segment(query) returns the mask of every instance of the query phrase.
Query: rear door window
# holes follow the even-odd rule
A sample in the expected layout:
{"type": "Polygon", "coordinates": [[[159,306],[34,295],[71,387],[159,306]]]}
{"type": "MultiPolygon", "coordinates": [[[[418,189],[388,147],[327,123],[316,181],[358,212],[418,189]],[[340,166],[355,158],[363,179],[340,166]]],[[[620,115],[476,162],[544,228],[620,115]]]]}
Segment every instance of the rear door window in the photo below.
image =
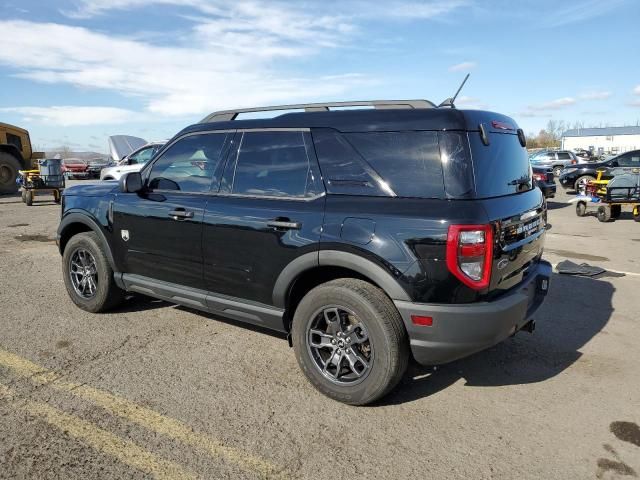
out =
{"type": "Polygon", "coordinates": [[[246,132],[242,134],[232,177],[231,184],[231,193],[236,194],[254,196],[302,198],[316,195],[320,192],[316,185],[319,179],[307,152],[305,137],[305,132],[299,131],[266,131],[264,132],[246,132]]]}
{"type": "Polygon", "coordinates": [[[632,151],[634,152],[629,152],[625,154],[618,157],[618,165],[621,167],[640,167],[640,151],[632,151]]]}
{"type": "Polygon", "coordinates": [[[558,152],[557,155],[559,160],[570,160],[571,158],[570,154],[567,152],[558,152]]]}
{"type": "Polygon", "coordinates": [[[476,196],[482,198],[503,196],[529,190],[533,187],[530,165],[526,150],[520,143],[517,135],[505,133],[490,133],[489,138],[490,144],[487,146],[483,144],[480,135],[475,132],[469,132],[468,135],[474,171],[476,196]]]}

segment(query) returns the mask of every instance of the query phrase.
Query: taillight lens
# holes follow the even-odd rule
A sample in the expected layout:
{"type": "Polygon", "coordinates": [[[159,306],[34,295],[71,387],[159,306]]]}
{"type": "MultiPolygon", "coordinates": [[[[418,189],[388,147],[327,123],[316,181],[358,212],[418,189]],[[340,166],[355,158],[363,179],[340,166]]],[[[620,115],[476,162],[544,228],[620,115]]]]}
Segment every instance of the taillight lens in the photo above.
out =
{"type": "Polygon", "coordinates": [[[546,176],[542,174],[538,173],[534,173],[533,175],[534,179],[538,181],[543,182],[546,180],[546,176]]]}
{"type": "Polygon", "coordinates": [[[466,285],[476,290],[480,290],[488,287],[490,283],[491,270],[493,254],[493,229],[491,225],[450,225],[448,231],[446,261],[449,271],[466,285]]]}

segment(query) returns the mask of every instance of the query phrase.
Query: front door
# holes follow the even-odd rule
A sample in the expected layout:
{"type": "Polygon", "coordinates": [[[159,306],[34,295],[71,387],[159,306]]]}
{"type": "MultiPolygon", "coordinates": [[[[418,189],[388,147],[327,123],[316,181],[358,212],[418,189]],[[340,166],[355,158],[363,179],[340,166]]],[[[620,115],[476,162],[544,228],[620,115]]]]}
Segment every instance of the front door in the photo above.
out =
{"type": "Polygon", "coordinates": [[[307,253],[317,253],[324,211],[324,192],[309,132],[296,130],[238,131],[226,168],[219,195],[211,197],[205,211],[203,244],[205,261],[204,275],[208,290],[216,294],[222,294],[273,306],[273,290],[277,277],[290,262],[307,253]]]}
{"type": "Polygon", "coordinates": [[[221,165],[228,134],[224,133],[190,134],[179,139],[170,146],[154,161],[146,175],[145,187],[141,193],[121,193],[117,195],[113,207],[114,238],[117,243],[118,264],[124,265],[124,273],[139,275],[184,286],[203,289],[204,285],[202,273],[202,222],[210,188],[218,188],[221,165]]]}

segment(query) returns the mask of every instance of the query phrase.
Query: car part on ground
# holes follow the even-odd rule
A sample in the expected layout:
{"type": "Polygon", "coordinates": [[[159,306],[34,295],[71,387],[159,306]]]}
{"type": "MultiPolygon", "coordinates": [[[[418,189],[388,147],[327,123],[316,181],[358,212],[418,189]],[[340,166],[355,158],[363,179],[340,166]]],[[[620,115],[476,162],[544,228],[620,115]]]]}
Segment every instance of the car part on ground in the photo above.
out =
{"type": "Polygon", "coordinates": [[[177,134],[138,172],[125,173],[118,184],[107,182],[67,188],[57,240],[62,255],[65,284],[74,302],[90,312],[104,311],[118,303],[126,292],[136,292],[289,334],[302,369],[317,390],[338,400],[359,405],[377,400],[390,391],[402,376],[411,353],[417,361],[428,366],[449,362],[489,347],[522,330],[533,331],[533,317],[549,289],[551,266],[541,259],[546,229],[546,201],[535,186],[520,130],[512,119],[496,113],[436,107],[428,101],[350,102],[373,108],[331,110],[335,104],[298,105],[305,112],[289,113],[270,119],[235,120],[240,111],[217,112],[177,134]]]}

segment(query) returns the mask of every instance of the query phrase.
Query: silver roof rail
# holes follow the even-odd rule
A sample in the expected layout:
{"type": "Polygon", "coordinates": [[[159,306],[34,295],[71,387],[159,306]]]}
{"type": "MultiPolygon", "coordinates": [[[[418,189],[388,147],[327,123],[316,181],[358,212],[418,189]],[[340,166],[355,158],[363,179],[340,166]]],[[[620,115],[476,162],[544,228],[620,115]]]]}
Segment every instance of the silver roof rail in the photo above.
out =
{"type": "Polygon", "coordinates": [[[260,112],[290,110],[303,110],[307,112],[329,111],[330,108],[340,108],[349,107],[370,106],[376,109],[417,109],[434,108],[437,106],[428,100],[415,99],[417,100],[384,100],[362,101],[333,102],[325,103],[296,104],[229,110],[213,112],[198,123],[205,123],[235,120],[239,114],[243,113],[260,112]]]}

